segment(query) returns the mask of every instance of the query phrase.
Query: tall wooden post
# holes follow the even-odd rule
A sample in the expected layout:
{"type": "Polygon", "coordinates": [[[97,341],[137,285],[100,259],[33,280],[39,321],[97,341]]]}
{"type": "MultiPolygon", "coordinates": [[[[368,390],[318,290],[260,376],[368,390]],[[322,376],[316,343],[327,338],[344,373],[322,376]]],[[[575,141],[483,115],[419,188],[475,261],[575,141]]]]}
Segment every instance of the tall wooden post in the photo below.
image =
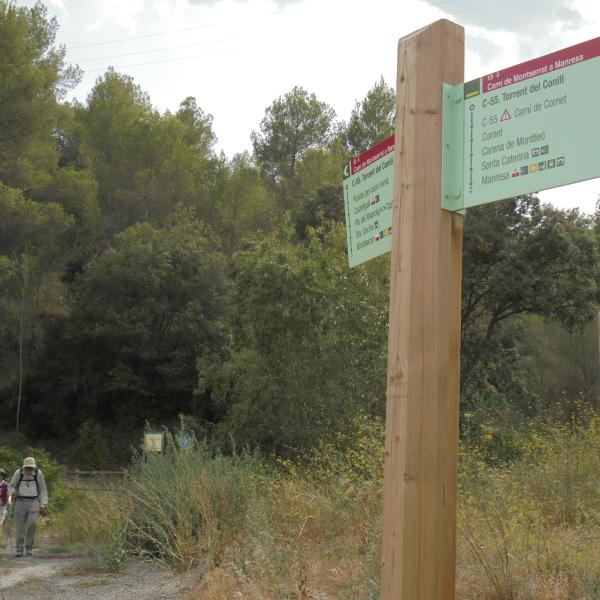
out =
{"type": "Polygon", "coordinates": [[[458,423],[459,404],[460,308],[463,217],[441,210],[442,83],[456,84],[463,81],[464,49],[464,29],[443,19],[399,41],[398,63],[393,222],[393,235],[387,389],[382,600],[450,600],[455,598],[458,423]]]}

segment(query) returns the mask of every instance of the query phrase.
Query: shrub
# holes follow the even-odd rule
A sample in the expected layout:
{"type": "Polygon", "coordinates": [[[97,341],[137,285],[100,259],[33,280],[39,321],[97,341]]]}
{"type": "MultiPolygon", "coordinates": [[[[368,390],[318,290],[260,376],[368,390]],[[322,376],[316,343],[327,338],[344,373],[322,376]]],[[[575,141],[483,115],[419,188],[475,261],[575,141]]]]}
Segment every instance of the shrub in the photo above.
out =
{"type": "Polygon", "coordinates": [[[89,421],[85,421],[80,427],[78,431],[78,435],[71,451],[70,459],[70,463],[77,468],[87,470],[99,470],[106,469],[109,464],[109,452],[107,444],[102,435],[102,430],[99,424],[89,421]]]}
{"type": "Polygon", "coordinates": [[[596,558],[600,552],[600,544],[595,533],[600,521],[600,481],[597,476],[600,466],[600,420],[595,413],[584,411],[576,418],[569,420],[548,419],[545,423],[529,424],[530,436],[506,433],[512,439],[523,439],[518,449],[519,459],[502,467],[493,467],[486,459],[486,449],[479,446],[463,447],[461,467],[459,562],[460,584],[463,589],[477,585],[481,591],[484,577],[497,600],[532,600],[540,598],[596,598],[590,592],[597,584],[596,558]]]}
{"type": "Polygon", "coordinates": [[[259,497],[255,483],[263,470],[256,456],[246,452],[234,456],[211,455],[204,446],[193,450],[178,450],[173,443],[167,456],[150,457],[133,477],[129,490],[132,506],[129,522],[129,538],[136,551],[180,567],[188,567],[201,561],[217,564],[221,562],[226,548],[244,533],[250,505],[259,497]]]}

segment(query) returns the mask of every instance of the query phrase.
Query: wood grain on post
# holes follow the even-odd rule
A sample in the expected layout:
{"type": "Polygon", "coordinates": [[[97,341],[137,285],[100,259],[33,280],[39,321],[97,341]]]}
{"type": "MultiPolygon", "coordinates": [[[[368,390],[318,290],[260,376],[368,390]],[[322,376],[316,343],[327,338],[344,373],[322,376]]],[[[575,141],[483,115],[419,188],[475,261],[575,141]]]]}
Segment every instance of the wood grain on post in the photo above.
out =
{"type": "Polygon", "coordinates": [[[460,347],[460,314],[463,217],[441,209],[442,83],[456,84],[463,81],[464,57],[464,29],[443,19],[400,40],[398,51],[397,108],[395,133],[393,231],[388,362],[383,546],[381,600],[450,600],[455,598],[457,484],[460,347]]]}

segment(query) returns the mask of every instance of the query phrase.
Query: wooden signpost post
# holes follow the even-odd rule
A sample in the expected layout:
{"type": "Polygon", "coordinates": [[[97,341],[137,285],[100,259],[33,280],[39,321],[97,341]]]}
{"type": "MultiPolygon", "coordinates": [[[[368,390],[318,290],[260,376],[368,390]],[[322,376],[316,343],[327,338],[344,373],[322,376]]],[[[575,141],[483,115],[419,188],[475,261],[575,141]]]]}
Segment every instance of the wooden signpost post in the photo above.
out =
{"type": "Polygon", "coordinates": [[[459,389],[461,275],[463,216],[441,209],[442,163],[442,84],[456,84],[464,80],[464,29],[443,19],[399,41],[398,53],[397,104],[395,138],[390,310],[388,362],[385,467],[383,559],[381,600],[449,600],[455,598],[455,581],[459,389]]]}
{"type": "Polygon", "coordinates": [[[595,118],[597,99],[592,85],[600,76],[600,38],[596,38],[463,84],[464,54],[464,29],[443,19],[400,40],[398,51],[396,134],[350,161],[344,171],[344,190],[350,267],[392,250],[388,352],[382,573],[381,600],[455,600],[455,579],[460,365],[460,319],[463,218],[460,213],[465,208],[600,176],[597,141],[600,136],[600,121],[595,118]],[[392,187],[389,173],[393,167],[392,187]]]}

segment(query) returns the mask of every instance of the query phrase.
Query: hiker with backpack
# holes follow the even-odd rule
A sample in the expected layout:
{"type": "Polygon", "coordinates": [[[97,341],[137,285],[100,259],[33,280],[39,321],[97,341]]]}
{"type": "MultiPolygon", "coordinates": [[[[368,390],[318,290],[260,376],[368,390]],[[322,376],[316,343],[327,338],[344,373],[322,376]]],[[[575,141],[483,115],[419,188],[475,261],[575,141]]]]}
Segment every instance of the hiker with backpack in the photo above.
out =
{"type": "Polygon", "coordinates": [[[36,467],[35,458],[28,457],[23,460],[23,466],[15,472],[7,488],[14,502],[13,516],[16,526],[16,557],[22,557],[24,549],[27,557],[32,555],[36,525],[40,515],[47,512],[48,497],[46,485],[42,471],[36,467]]]}

